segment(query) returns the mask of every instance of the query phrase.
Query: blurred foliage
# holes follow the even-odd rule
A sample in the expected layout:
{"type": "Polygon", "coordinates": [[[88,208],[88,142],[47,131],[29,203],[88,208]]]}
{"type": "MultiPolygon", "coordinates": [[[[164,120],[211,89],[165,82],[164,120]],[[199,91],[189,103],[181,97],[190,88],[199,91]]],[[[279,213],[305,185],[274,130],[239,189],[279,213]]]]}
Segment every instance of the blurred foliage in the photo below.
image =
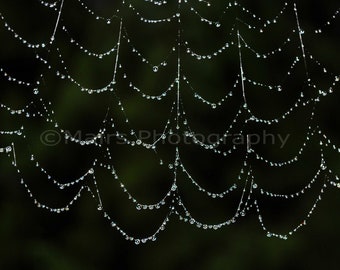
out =
{"type": "MultiPolygon", "coordinates": [[[[266,237],[259,226],[256,214],[252,211],[234,225],[215,231],[206,231],[172,219],[168,227],[155,242],[137,246],[127,241],[111,227],[97,210],[96,202],[85,193],[69,212],[57,215],[36,208],[21,185],[9,159],[0,155],[0,269],[68,270],[125,269],[338,269],[338,248],[340,220],[337,209],[340,202],[339,191],[329,188],[307,226],[286,241],[266,237]]],[[[134,12],[124,6],[120,14],[124,19],[124,31],[137,49],[155,65],[167,59],[168,65],[156,73],[131,52],[129,44],[122,42],[115,94],[85,94],[70,82],[57,79],[54,70],[49,70],[36,59],[34,51],[25,47],[6,30],[2,20],[0,30],[0,65],[15,77],[31,82],[36,81],[42,71],[45,79],[38,95],[49,101],[62,128],[74,134],[79,130],[89,133],[97,133],[107,112],[115,121],[115,129],[129,135],[131,126],[137,130],[155,130],[160,133],[169,115],[175,92],[161,102],[144,99],[128,86],[129,80],[150,94],[160,93],[173,82],[177,71],[177,55],[171,51],[178,41],[178,23],[146,24],[140,21],[134,12]],[[116,97],[121,99],[131,125],[126,125],[116,97]],[[128,80],[122,79],[125,72],[128,80]]],[[[38,199],[56,207],[65,204],[76,193],[56,191],[28,159],[33,153],[42,165],[58,179],[73,179],[83,174],[96,157],[102,157],[103,151],[95,147],[60,144],[54,147],[44,146],[38,138],[44,130],[54,129],[53,125],[40,118],[28,119],[0,111],[0,130],[10,130],[24,125],[27,130],[27,139],[15,138],[18,160],[25,179],[38,199]]],[[[254,49],[265,52],[277,47],[296,29],[296,20],[291,6],[277,22],[262,34],[249,29],[241,21],[258,24],[252,17],[235,9],[221,18],[222,27],[217,28],[206,25],[183,4],[181,36],[197,53],[206,54],[217,49],[227,41],[237,42],[237,36],[228,34],[235,23],[241,34],[254,49]]],[[[172,184],[172,173],[164,166],[159,166],[159,160],[152,151],[110,143],[115,168],[128,190],[138,199],[145,203],[154,203],[162,198],[172,184]]],[[[306,49],[335,74],[339,74],[339,18],[321,34],[315,36],[314,31],[328,20],[339,7],[338,1],[305,1],[297,1],[306,49]]],[[[183,45],[181,56],[183,73],[201,95],[209,100],[217,101],[231,88],[239,72],[239,57],[237,48],[232,47],[213,61],[197,61],[186,54],[183,45]]],[[[223,191],[235,179],[244,158],[244,147],[226,159],[191,145],[180,145],[182,161],[191,173],[207,190],[223,191]]],[[[36,50],[60,69],[55,47],[59,47],[71,76],[89,88],[103,87],[111,80],[115,63],[115,54],[100,60],[87,56],[69,42],[69,37],[59,28],[56,37],[56,44],[49,50],[36,50]]],[[[106,171],[98,170],[98,185],[110,213],[120,226],[136,236],[151,235],[164,218],[165,211],[138,212],[106,171]]],[[[71,35],[92,52],[108,51],[118,40],[119,20],[113,17],[111,25],[97,19],[83,9],[77,0],[66,0],[61,23],[66,25],[71,35]]],[[[320,147],[314,138],[298,163],[284,168],[270,168],[252,159],[254,175],[258,185],[276,192],[293,192],[308,183],[320,164],[320,147]]],[[[52,34],[57,12],[40,5],[38,0],[1,0],[0,12],[17,32],[31,42],[46,42],[52,34]]],[[[204,134],[221,133],[227,129],[242,101],[242,88],[236,88],[234,96],[219,109],[214,110],[194,99],[190,87],[181,81],[181,95],[191,128],[204,134]]],[[[314,96],[307,87],[304,66],[299,66],[292,77],[283,81],[284,91],[277,93],[247,84],[247,97],[252,110],[263,118],[272,118],[282,114],[295,102],[301,92],[314,96]]],[[[276,144],[255,149],[274,160],[285,160],[295,155],[305,137],[312,108],[306,107],[296,111],[286,120],[275,126],[253,125],[237,125],[234,131],[260,132],[264,131],[291,135],[287,146],[279,150],[276,144]]],[[[320,183],[299,199],[289,201],[260,200],[268,228],[285,233],[303,220],[320,190],[320,183]]],[[[297,33],[283,55],[270,61],[260,61],[250,51],[243,50],[243,64],[247,77],[270,84],[280,81],[295,57],[302,56],[297,33]]],[[[194,188],[181,174],[178,180],[181,194],[194,215],[207,223],[221,222],[235,210],[235,197],[216,201],[208,199],[194,188]]],[[[315,122],[339,146],[339,92],[334,88],[334,94],[322,100],[317,108],[315,122]]],[[[14,85],[1,77],[0,102],[19,108],[38,98],[29,89],[14,85]]],[[[142,0],[125,0],[132,3],[147,18],[162,18],[175,14],[177,7],[176,0],[159,7],[142,0]]],[[[274,18],[283,6],[283,1],[244,1],[239,2],[260,17],[274,18]]],[[[83,0],[86,4],[99,14],[109,17],[121,6],[120,1],[100,0],[83,0]]],[[[207,18],[218,18],[227,2],[214,0],[208,10],[204,1],[187,1],[207,18]]],[[[308,70],[320,89],[328,89],[330,81],[319,67],[307,61],[308,70]]],[[[174,161],[175,147],[164,143],[158,153],[166,164],[174,161]]],[[[340,174],[339,155],[327,150],[325,156],[330,168],[340,174]]],[[[11,142],[13,137],[0,135],[0,147],[11,142]]]]}

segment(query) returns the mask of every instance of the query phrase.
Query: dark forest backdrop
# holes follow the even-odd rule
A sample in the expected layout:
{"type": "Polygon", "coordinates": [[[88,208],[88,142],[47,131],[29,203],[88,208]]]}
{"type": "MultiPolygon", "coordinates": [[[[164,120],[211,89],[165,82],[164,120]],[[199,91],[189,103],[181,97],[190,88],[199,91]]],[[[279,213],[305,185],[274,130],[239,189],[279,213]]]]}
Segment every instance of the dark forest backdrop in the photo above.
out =
{"type": "MultiPolygon", "coordinates": [[[[267,237],[260,227],[254,209],[235,224],[216,231],[199,229],[173,217],[165,231],[158,236],[157,241],[138,246],[126,240],[112,228],[97,210],[97,202],[85,193],[69,212],[55,215],[36,207],[28,196],[7,156],[0,154],[0,269],[68,270],[123,269],[337,269],[340,237],[339,190],[329,187],[308,224],[286,241],[267,237]]],[[[73,134],[80,130],[85,134],[98,132],[109,106],[109,114],[116,122],[116,128],[127,135],[130,131],[117,104],[119,95],[132,126],[137,130],[154,130],[161,132],[175,97],[174,92],[162,102],[146,100],[129,88],[123,74],[150,95],[165,91],[177,74],[177,54],[170,54],[167,66],[155,72],[132,53],[127,43],[123,41],[119,62],[122,66],[117,73],[117,97],[111,93],[88,95],[66,80],[60,80],[53,70],[49,70],[35,58],[35,51],[59,67],[56,48],[59,47],[70,73],[76,80],[89,87],[96,88],[101,87],[111,80],[114,67],[115,53],[100,60],[88,56],[69,43],[69,37],[59,28],[56,34],[56,42],[48,53],[46,49],[33,50],[27,48],[10,34],[0,21],[0,66],[16,77],[29,82],[35,82],[43,72],[44,80],[39,95],[49,102],[61,127],[73,134]]],[[[291,34],[293,39],[281,56],[265,62],[243,48],[243,64],[247,77],[266,83],[282,82],[283,92],[276,92],[249,85],[246,86],[248,102],[255,114],[268,119],[281,115],[296,101],[301,91],[311,96],[316,92],[306,87],[305,67],[300,63],[291,78],[282,80],[294,58],[301,55],[299,36],[291,31],[297,28],[293,6],[290,2],[287,10],[276,23],[263,32],[248,29],[244,22],[259,25],[252,17],[235,8],[221,18],[221,28],[212,27],[203,23],[183,3],[182,16],[182,37],[199,53],[206,54],[213,51],[228,40],[238,42],[235,34],[228,36],[234,23],[247,43],[260,52],[266,52],[278,47],[291,34]]],[[[34,119],[10,115],[6,110],[0,109],[0,130],[16,129],[22,125],[26,128],[27,138],[0,135],[0,148],[15,141],[17,159],[26,181],[38,199],[54,207],[64,205],[75,193],[61,191],[46,184],[47,178],[29,161],[31,153],[58,179],[75,179],[90,167],[94,157],[100,156],[103,151],[95,147],[61,143],[52,147],[44,145],[39,137],[45,130],[53,130],[54,126],[38,117],[34,119]]],[[[159,160],[152,151],[140,147],[118,146],[113,141],[110,145],[114,165],[120,177],[131,193],[142,202],[151,203],[159,201],[171,185],[172,175],[166,164],[174,162],[175,146],[167,143],[160,145],[159,152],[166,166],[159,166],[159,160]]],[[[338,17],[318,35],[313,31],[324,25],[339,7],[338,1],[297,1],[305,48],[333,74],[339,74],[339,21],[338,17]]],[[[213,61],[197,61],[186,54],[183,46],[181,54],[183,72],[200,94],[208,100],[218,100],[231,88],[239,71],[239,55],[236,47],[232,47],[213,61]]],[[[180,144],[181,158],[193,176],[207,189],[218,192],[233,183],[244,159],[245,144],[230,157],[224,158],[190,144],[180,144]]],[[[317,139],[312,139],[299,161],[295,164],[281,168],[271,168],[255,159],[251,161],[256,182],[261,186],[274,192],[290,193],[301,188],[310,181],[320,165],[320,147],[317,139]]],[[[78,0],[66,0],[61,18],[73,37],[92,51],[107,51],[118,41],[119,19],[112,18],[111,24],[98,20],[83,9],[78,0]]],[[[110,207],[109,211],[119,224],[133,235],[142,237],[153,233],[163,219],[166,211],[137,211],[107,173],[100,171],[97,181],[104,200],[110,207]]],[[[31,42],[48,42],[56,20],[56,12],[40,5],[39,0],[1,0],[0,13],[17,32],[31,42]]],[[[121,11],[126,31],[133,44],[154,63],[161,63],[176,44],[178,23],[144,24],[127,5],[121,11]]],[[[303,142],[310,122],[311,105],[295,111],[277,126],[236,124],[236,132],[242,129],[250,133],[268,132],[291,136],[283,150],[276,145],[257,145],[256,151],[273,160],[286,160],[294,156],[303,142]]],[[[182,80],[181,94],[190,126],[203,134],[224,133],[242,102],[242,88],[235,88],[233,97],[216,111],[193,98],[192,91],[182,80]]],[[[275,232],[285,233],[301,222],[320,192],[321,179],[311,191],[298,199],[290,200],[260,200],[267,226],[275,232]]],[[[182,174],[178,180],[181,194],[192,212],[199,219],[207,223],[221,222],[235,210],[236,198],[217,200],[209,199],[194,188],[182,174]]],[[[333,94],[326,97],[318,104],[313,125],[317,125],[336,145],[340,145],[339,132],[339,90],[337,85],[333,94]]],[[[16,85],[0,75],[0,102],[17,109],[37,99],[30,89],[16,85]]],[[[163,6],[155,6],[142,0],[128,0],[147,18],[162,18],[176,13],[177,5],[173,0],[163,6]]],[[[284,1],[244,1],[238,2],[260,17],[273,19],[283,7],[284,1]]],[[[102,16],[110,17],[120,5],[120,1],[100,0],[83,0],[86,4],[102,16]]],[[[208,10],[204,2],[188,1],[207,18],[218,18],[227,2],[215,0],[208,10]]],[[[320,89],[327,90],[332,80],[324,74],[323,69],[307,60],[308,71],[320,89]]],[[[339,154],[327,148],[324,155],[328,166],[340,174],[339,154]]]]}

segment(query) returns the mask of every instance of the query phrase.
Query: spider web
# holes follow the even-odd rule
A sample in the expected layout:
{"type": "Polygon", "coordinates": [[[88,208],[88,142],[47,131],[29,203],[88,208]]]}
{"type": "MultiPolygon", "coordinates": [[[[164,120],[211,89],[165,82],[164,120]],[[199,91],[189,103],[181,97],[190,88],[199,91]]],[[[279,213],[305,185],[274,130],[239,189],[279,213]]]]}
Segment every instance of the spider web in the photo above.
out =
{"type": "Polygon", "coordinates": [[[0,152],[7,155],[24,188],[37,206],[54,213],[65,213],[86,193],[96,201],[97,208],[111,226],[128,240],[138,244],[155,240],[164,229],[173,217],[199,228],[217,230],[235,223],[249,213],[256,213],[261,227],[268,237],[286,239],[306,224],[329,187],[340,188],[339,178],[325,155],[337,165],[340,149],[322,129],[319,116],[323,109],[323,100],[336,99],[339,76],[334,59],[327,68],[306,41],[320,40],[337,27],[339,8],[314,29],[304,30],[297,4],[283,3],[270,18],[260,16],[239,2],[209,1],[123,1],[108,4],[104,1],[60,0],[55,2],[36,0],[27,15],[46,19],[46,25],[37,20],[36,33],[25,34],[25,18],[6,17],[6,4],[0,14],[3,39],[8,43],[4,48],[0,70],[4,91],[0,105],[2,118],[0,133],[3,145],[0,152]],[[265,221],[271,216],[282,215],[281,208],[288,203],[293,210],[304,196],[309,202],[299,208],[299,219],[285,232],[274,232],[265,221]],[[136,222],[132,207],[157,225],[149,236],[136,237],[130,232],[136,229],[149,231],[142,223],[134,227],[119,219],[136,222]],[[250,135],[267,133],[290,136],[288,148],[277,144],[253,144],[250,135]],[[23,59],[17,63],[6,57],[6,51],[12,51],[23,59]],[[216,211],[218,218],[212,213],[202,210],[206,204],[216,211]],[[310,168],[307,173],[301,173],[301,163],[310,168]],[[57,144],[50,144],[49,138],[58,138],[57,144]],[[214,135],[215,141],[207,140],[208,135],[214,135]],[[38,157],[50,154],[46,161],[38,157]],[[50,192],[52,188],[58,189],[58,194],[50,192]],[[15,110],[22,102],[24,107],[15,110]],[[128,201],[129,206],[120,206],[128,201]],[[140,165],[134,168],[130,163],[140,165]]]}

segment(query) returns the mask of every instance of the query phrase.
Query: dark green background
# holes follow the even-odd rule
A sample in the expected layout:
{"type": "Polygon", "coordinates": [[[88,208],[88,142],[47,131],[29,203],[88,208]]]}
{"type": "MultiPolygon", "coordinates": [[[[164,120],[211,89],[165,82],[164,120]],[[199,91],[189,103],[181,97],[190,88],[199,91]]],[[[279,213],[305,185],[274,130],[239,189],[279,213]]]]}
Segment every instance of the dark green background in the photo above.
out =
{"type": "MultiPolygon", "coordinates": [[[[156,242],[138,246],[127,241],[111,227],[97,210],[97,203],[86,192],[68,213],[56,215],[35,207],[22,186],[7,157],[3,154],[0,158],[0,269],[63,269],[257,269],[338,269],[339,239],[339,190],[328,188],[307,226],[285,241],[265,237],[253,210],[232,226],[215,231],[206,231],[178,221],[175,216],[156,242]]],[[[168,87],[176,75],[177,59],[174,53],[169,59],[168,66],[156,73],[132,55],[126,43],[122,44],[120,62],[124,67],[118,71],[117,94],[86,95],[69,82],[57,79],[54,71],[49,71],[34,58],[34,51],[26,48],[10,35],[2,24],[0,28],[0,65],[16,77],[33,83],[43,71],[45,80],[39,95],[50,102],[60,126],[74,134],[79,129],[86,133],[97,133],[108,107],[119,131],[129,133],[130,127],[124,124],[124,119],[117,104],[117,95],[122,100],[132,126],[137,130],[156,130],[160,132],[168,116],[175,92],[162,102],[146,101],[130,89],[122,76],[124,72],[145,92],[155,94],[168,87]]],[[[48,184],[47,180],[29,161],[30,154],[34,154],[42,165],[59,179],[73,179],[84,173],[95,157],[102,159],[103,152],[94,147],[80,147],[71,143],[46,148],[38,138],[43,131],[55,128],[39,117],[35,119],[13,116],[2,110],[0,114],[0,130],[10,130],[25,125],[28,140],[0,135],[0,147],[15,142],[19,165],[27,182],[38,199],[54,207],[64,205],[75,193],[76,189],[64,193],[48,184]]],[[[280,56],[267,63],[259,60],[246,50],[242,50],[244,69],[249,78],[267,83],[282,82],[285,91],[278,93],[246,85],[248,102],[254,112],[265,119],[280,115],[295,102],[302,90],[306,96],[316,96],[316,91],[306,87],[305,68],[300,64],[291,80],[282,78],[295,56],[301,56],[298,37],[296,33],[291,43],[280,56]]],[[[171,172],[158,164],[158,158],[150,151],[110,143],[116,169],[122,181],[136,198],[145,203],[154,203],[162,198],[171,185],[171,172]]],[[[318,36],[313,30],[323,25],[339,6],[337,1],[306,1],[297,1],[306,50],[314,55],[333,74],[339,74],[339,23],[337,19],[318,36]]],[[[232,85],[239,70],[239,53],[234,47],[213,61],[198,62],[186,55],[182,48],[182,70],[200,94],[210,100],[219,100],[232,85]]],[[[244,146],[229,158],[222,158],[192,145],[180,145],[182,161],[201,185],[212,191],[220,192],[233,183],[244,157],[244,146]]],[[[256,183],[274,192],[291,193],[302,188],[315,173],[320,163],[320,150],[317,137],[312,140],[298,163],[284,168],[271,168],[251,158],[256,183]]],[[[137,212],[107,173],[98,169],[98,184],[108,211],[122,227],[136,236],[150,235],[159,225],[166,211],[137,212]]],[[[59,69],[54,47],[59,46],[71,75],[87,87],[102,87],[112,78],[115,55],[99,61],[85,55],[69,44],[67,36],[58,29],[55,44],[49,53],[45,50],[36,50],[59,69]]],[[[39,42],[48,40],[53,30],[56,13],[41,6],[37,0],[2,0],[0,6],[0,11],[14,29],[27,40],[39,42]]],[[[74,37],[93,51],[106,51],[117,41],[118,19],[113,19],[110,25],[98,21],[84,11],[76,0],[66,0],[61,23],[66,25],[74,37]]],[[[155,63],[162,61],[176,42],[178,23],[154,25],[141,23],[131,10],[123,8],[121,15],[130,38],[138,49],[155,63]]],[[[222,27],[218,29],[205,25],[183,5],[182,16],[182,38],[188,41],[197,52],[204,54],[215,50],[228,39],[236,41],[235,34],[229,38],[228,34],[237,17],[243,21],[256,24],[250,17],[235,9],[221,18],[222,27]]],[[[193,98],[190,89],[182,82],[181,94],[191,127],[204,134],[224,132],[242,103],[240,86],[234,92],[234,97],[218,110],[214,111],[193,98]]],[[[294,156],[306,135],[311,107],[295,111],[288,119],[275,126],[237,124],[235,131],[260,132],[264,131],[291,135],[287,145],[281,151],[277,145],[256,146],[257,151],[270,159],[281,161],[294,156]]],[[[285,233],[301,222],[318,195],[325,176],[322,176],[308,193],[296,200],[266,200],[255,194],[261,204],[266,223],[274,232],[285,233]]],[[[238,196],[220,200],[211,200],[197,191],[181,174],[178,180],[181,196],[196,217],[206,223],[221,222],[234,211],[238,196]]],[[[240,22],[235,23],[241,34],[255,49],[265,52],[279,46],[296,25],[291,3],[279,23],[263,34],[248,29],[240,22]]],[[[339,146],[339,96],[337,85],[333,93],[318,104],[313,126],[317,125],[339,146]]],[[[34,100],[38,110],[41,106],[30,89],[10,84],[1,76],[0,85],[0,102],[19,108],[34,100]]],[[[264,18],[273,18],[283,6],[283,1],[240,1],[242,5],[264,18]]],[[[177,5],[171,2],[163,7],[156,7],[143,1],[133,0],[134,5],[145,17],[160,18],[174,13],[177,5]]],[[[307,60],[308,71],[319,89],[328,89],[333,77],[324,75],[322,69],[307,60]]],[[[87,0],[88,6],[104,16],[110,16],[119,5],[119,1],[87,0]]],[[[217,18],[226,1],[214,1],[209,11],[199,1],[190,1],[206,17],[217,18]]],[[[159,155],[166,163],[173,162],[175,151],[173,145],[165,144],[160,146],[159,155]]],[[[325,150],[325,158],[329,167],[339,174],[339,155],[330,150],[325,150]]]]}

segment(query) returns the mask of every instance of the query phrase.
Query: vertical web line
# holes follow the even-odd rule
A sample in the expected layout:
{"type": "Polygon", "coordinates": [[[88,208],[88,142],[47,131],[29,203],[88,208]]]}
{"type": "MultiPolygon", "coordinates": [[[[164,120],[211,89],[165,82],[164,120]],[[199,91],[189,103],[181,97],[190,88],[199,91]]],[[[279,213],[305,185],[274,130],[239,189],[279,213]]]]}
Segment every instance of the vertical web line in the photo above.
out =
{"type": "Polygon", "coordinates": [[[119,33],[117,45],[117,52],[115,61],[114,70],[113,78],[112,83],[115,84],[116,82],[116,76],[118,65],[120,49],[121,41],[122,28],[123,20],[122,18],[120,22],[119,33]]]}
{"type": "Polygon", "coordinates": [[[61,3],[60,8],[58,14],[57,20],[55,25],[53,33],[50,40],[50,44],[52,44],[55,39],[55,35],[58,28],[58,27],[60,20],[63,8],[64,2],[64,0],[62,0],[61,3]]]}
{"type": "Polygon", "coordinates": [[[307,79],[309,79],[309,75],[307,67],[306,56],[304,46],[303,40],[302,36],[303,32],[300,26],[299,18],[298,14],[297,7],[296,3],[294,3],[294,11],[296,19],[298,31],[299,37],[302,53],[303,58],[304,62],[305,68],[307,79]]]}
{"type": "Polygon", "coordinates": [[[178,52],[177,59],[177,76],[176,80],[177,84],[177,108],[176,125],[176,129],[179,129],[179,125],[180,107],[180,87],[181,67],[181,0],[178,0],[178,14],[177,12],[178,20],[178,34],[177,40],[178,38],[177,45],[177,54],[178,52]]]}
{"type": "Polygon", "coordinates": [[[13,157],[13,163],[15,164],[12,164],[16,167],[17,166],[16,153],[15,149],[14,142],[12,142],[13,157]]]}
{"type": "Polygon", "coordinates": [[[247,102],[245,91],[244,78],[244,73],[242,61],[242,54],[241,50],[240,35],[239,30],[237,31],[238,41],[238,47],[239,55],[240,69],[241,81],[242,91],[244,103],[244,108],[246,108],[248,107],[247,102]]]}

